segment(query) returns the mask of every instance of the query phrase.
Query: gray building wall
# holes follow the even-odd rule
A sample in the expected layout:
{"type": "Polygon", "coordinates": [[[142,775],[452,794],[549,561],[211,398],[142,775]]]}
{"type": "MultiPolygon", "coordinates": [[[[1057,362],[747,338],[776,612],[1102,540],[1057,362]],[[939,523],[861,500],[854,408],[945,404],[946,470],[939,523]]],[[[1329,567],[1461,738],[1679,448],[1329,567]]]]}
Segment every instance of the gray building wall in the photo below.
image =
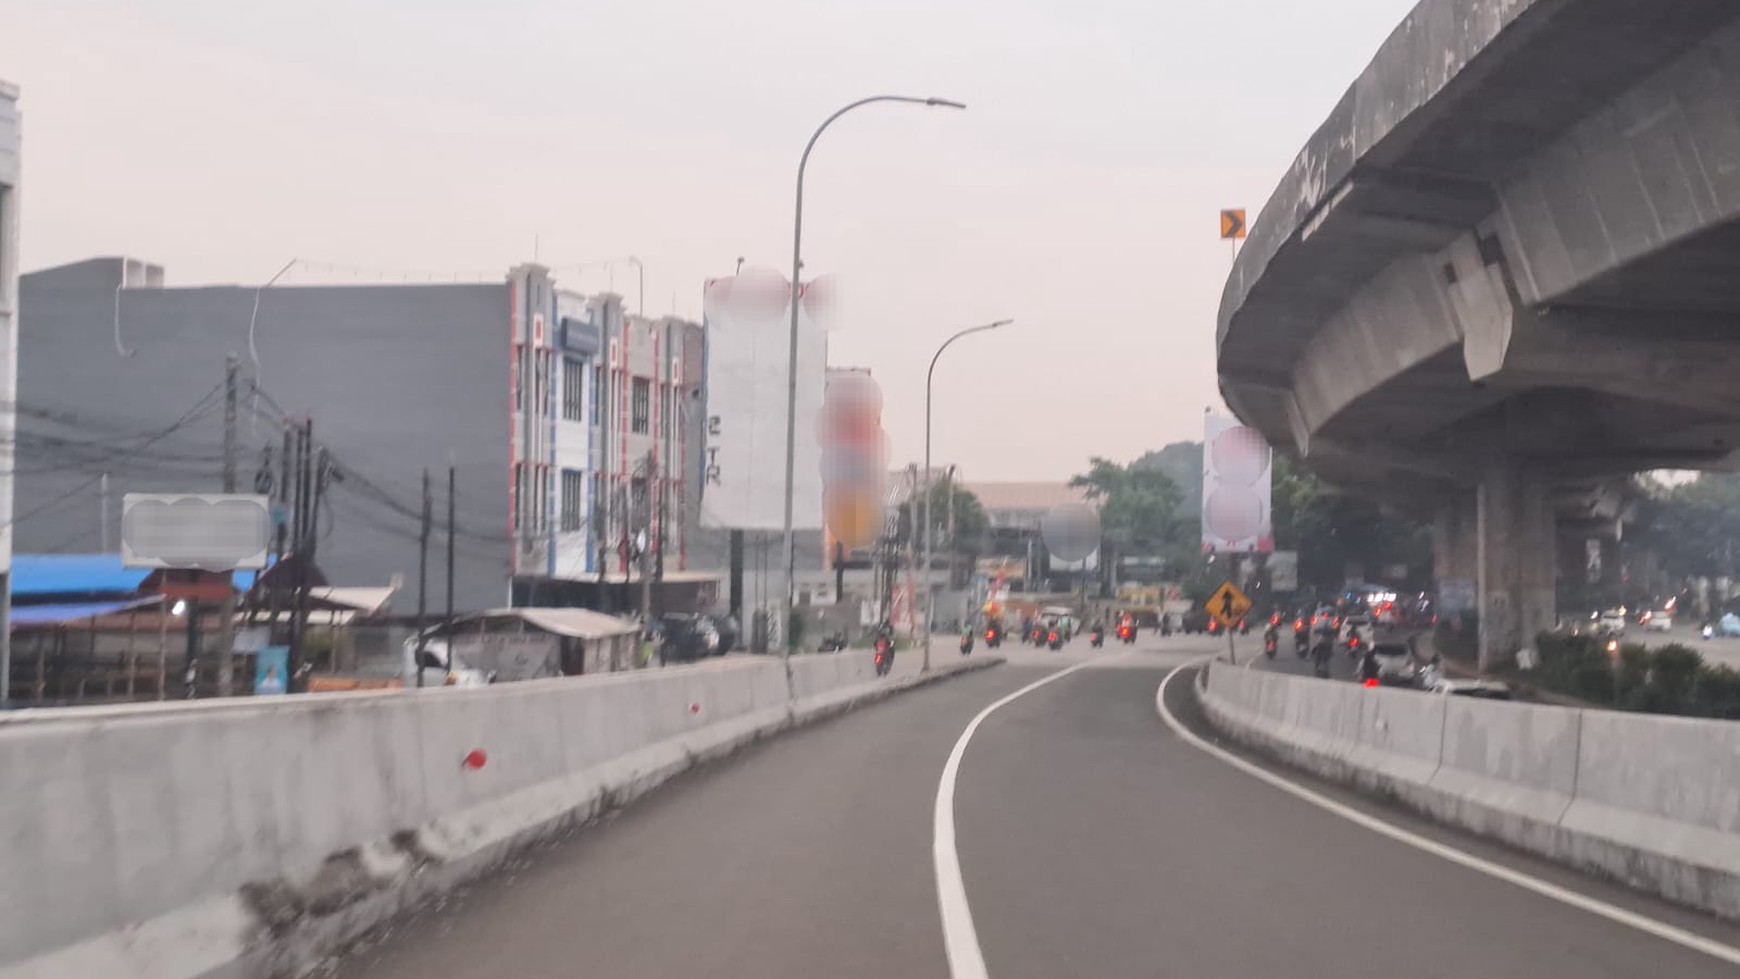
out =
{"type": "MultiPolygon", "coordinates": [[[[0,576],[10,572],[13,547],[12,524],[10,518],[14,487],[10,474],[14,467],[10,448],[13,442],[13,416],[8,410],[16,395],[17,337],[16,331],[21,159],[21,123],[17,108],[18,90],[0,80],[0,522],[0,576]]],[[[5,679],[0,679],[0,688],[4,688],[5,679]]]]}
{"type": "Polygon", "coordinates": [[[144,446],[138,433],[163,431],[223,379],[225,354],[236,352],[243,363],[240,489],[251,490],[264,446],[276,453],[282,439],[274,408],[247,396],[256,369],[250,351],[250,316],[259,297],[254,336],[259,386],[287,413],[312,417],[316,441],[356,476],[332,487],[317,557],[334,584],[379,585],[404,577],[395,612],[415,611],[421,469],[434,472],[437,530],[431,544],[429,602],[438,611],[445,603],[444,547],[445,471],[450,460],[458,469],[459,513],[456,605],[466,610],[507,604],[511,543],[509,524],[510,380],[509,296],[506,284],[298,287],[125,288],[116,293],[124,261],[108,258],[106,274],[89,262],[23,276],[21,284],[19,403],[25,415],[19,440],[17,546],[27,552],[88,552],[102,549],[100,474],[110,472],[109,526],[116,527],[123,492],[219,490],[222,401],[178,430],[144,446]],[[378,486],[406,510],[371,497],[362,480],[378,486]]]}

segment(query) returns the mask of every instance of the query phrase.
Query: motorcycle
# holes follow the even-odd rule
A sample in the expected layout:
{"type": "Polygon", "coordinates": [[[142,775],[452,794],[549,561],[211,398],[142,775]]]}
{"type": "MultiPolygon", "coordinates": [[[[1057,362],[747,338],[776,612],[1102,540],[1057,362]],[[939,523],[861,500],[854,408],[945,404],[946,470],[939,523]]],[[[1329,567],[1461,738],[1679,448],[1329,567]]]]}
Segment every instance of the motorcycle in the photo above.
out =
{"type": "Polygon", "coordinates": [[[1249,627],[1248,620],[1244,619],[1241,619],[1238,624],[1237,628],[1240,635],[1248,635],[1249,627]]]}
{"type": "Polygon", "coordinates": [[[995,649],[999,648],[1002,637],[1001,630],[994,626],[987,629],[985,633],[985,640],[986,644],[989,649],[995,649]]]}
{"type": "Polygon", "coordinates": [[[1272,660],[1276,657],[1278,649],[1278,636],[1276,628],[1272,625],[1265,631],[1264,640],[1264,652],[1266,657],[1272,660]]]}
{"type": "Polygon", "coordinates": [[[1134,627],[1125,623],[1118,628],[1118,637],[1124,644],[1133,644],[1135,641],[1136,631],[1134,627]]]}
{"type": "Polygon", "coordinates": [[[1295,651],[1299,659],[1304,659],[1309,653],[1309,631],[1305,618],[1295,619],[1294,632],[1295,651]]]}
{"type": "Polygon", "coordinates": [[[1102,648],[1104,641],[1104,631],[1097,627],[1090,632],[1090,644],[1092,648],[1102,648]]]}
{"type": "Polygon", "coordinates": [[[1063,647],[1063,639],[1060,631],[1053,629],[1048,633],[1048,644],[1050,649],[1054,651],[1060,651],[1063,647]]]}
{"type": "Polygon", "coordinates": [[[1359,659],[1362,647],[1362,641],[1356,630],[1352,631],[1348,639],[1347,646],[1350,659],[1359,659]]]}
{"type": "Polygon", "coordinates": [[[974,633],[968,632],[961,637],[960,644],[960,653],[964,656],[970,655],[973,650],[975,638],[974,633]]]}
{"type": "Polygon", "coordinates": [[[1333,653],[1332,646],[1332,641],[1326,638],[1319,641],[1312,652],[1314,674],[1318,677],[1326,679],[1330,677],[1330,666],[1333,653]]]}
{"type": "Polygon", "coordinates": [[[838,652],[846,649],[848,644],[844,633],[838,633],[825,637],[820,643],[818,651],[822,653],[838,652]]]}
{"type": "Polygon", "coordinates": [[[892,667],[893,649],[891,640],[886,636],[879,635],[875,641],[875,672],[878,677],[886,676],[890,672],[892,667]]]}

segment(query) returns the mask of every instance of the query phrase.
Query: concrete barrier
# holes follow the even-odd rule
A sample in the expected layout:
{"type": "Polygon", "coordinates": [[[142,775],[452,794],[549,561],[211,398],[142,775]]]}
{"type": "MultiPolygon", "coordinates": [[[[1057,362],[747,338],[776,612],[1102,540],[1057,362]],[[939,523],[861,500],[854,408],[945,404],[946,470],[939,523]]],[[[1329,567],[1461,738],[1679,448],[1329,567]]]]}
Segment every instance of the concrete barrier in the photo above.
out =
{"type": "Polygon", "coordinates": [[[1198,692],[1210,723],[1228,736],[1319,774],[1387,796],[1436,819],[1727,918],[1740,920],[1740,724],[1455,698],[1233,668],[1214,662],[1198,692]]]}
{"type": "Polygon", "coordinates": [[[636,797],[701,760],[724,754],[767,734],[933,679],[1002,662],[992,656],[948,665],[929,677],[873,679],[866,654],[794,656],[790,691],[781,661],[756,657],[662,670],[422,692],[371,692],[21,713],[0,722],[0,825],[6,832],[5,886],[0,887],[0,979],[84,976],[216,977],[294,974],[411,904],[486,870],[523,845],[571,827],[636,797]]]}

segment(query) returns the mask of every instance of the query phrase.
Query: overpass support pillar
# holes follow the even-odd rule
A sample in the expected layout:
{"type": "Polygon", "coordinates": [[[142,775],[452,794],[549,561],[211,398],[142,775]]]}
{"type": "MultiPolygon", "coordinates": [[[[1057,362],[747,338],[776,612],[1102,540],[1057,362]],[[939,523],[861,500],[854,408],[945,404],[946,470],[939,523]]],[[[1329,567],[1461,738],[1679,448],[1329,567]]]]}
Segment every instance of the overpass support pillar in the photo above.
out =
{"type": "Polygon", "coordinates": [[[1557,558],[1555,519],[1548,485],[1541,477],[1516,461],[1502,461],[1486,467],[1476,491],[1479,636],[1479,663],[1482,674],[1513,663],[1518,649],[1533,646],[1537,633],[1554,625],[1557,558]]]}

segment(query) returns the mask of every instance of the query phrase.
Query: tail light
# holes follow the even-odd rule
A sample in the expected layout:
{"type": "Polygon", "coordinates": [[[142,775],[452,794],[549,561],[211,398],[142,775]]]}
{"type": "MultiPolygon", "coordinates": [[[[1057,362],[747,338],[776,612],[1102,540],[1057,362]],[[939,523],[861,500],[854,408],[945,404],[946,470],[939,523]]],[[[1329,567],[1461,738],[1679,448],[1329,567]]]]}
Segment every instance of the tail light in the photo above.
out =
{"type": "Polygon", "coordinates": [[[987,630],[985,637],[986,641],[993,641],[995,637],[995,630],[987,630]]]}
{"type": "Polygon", "coordinates": [[[1056,642],[1059,638],[1059,633],[1054,631],[1048,634],[1049,641],[1056,642]]]}
{"type": "Polygon", "coordinates": [[[1357,635],[1350,637],[1348,646],[1353,649],[1357,649],[1360,645],[1360,641],[1357,635]]]}
{"type": "Polygon", "coordinates": [[[1364,680],[1364,686],[1368,688],[1376,688],[1382,686],[1379,680],[1375,678],[1364,680]]]}
{"type": "Polygon", "coordinates": [[[1306,627],[1305,620],[1301,618],[1296,620],[1294,624],[1295,631],[1304,631],[1306,627]]]}

